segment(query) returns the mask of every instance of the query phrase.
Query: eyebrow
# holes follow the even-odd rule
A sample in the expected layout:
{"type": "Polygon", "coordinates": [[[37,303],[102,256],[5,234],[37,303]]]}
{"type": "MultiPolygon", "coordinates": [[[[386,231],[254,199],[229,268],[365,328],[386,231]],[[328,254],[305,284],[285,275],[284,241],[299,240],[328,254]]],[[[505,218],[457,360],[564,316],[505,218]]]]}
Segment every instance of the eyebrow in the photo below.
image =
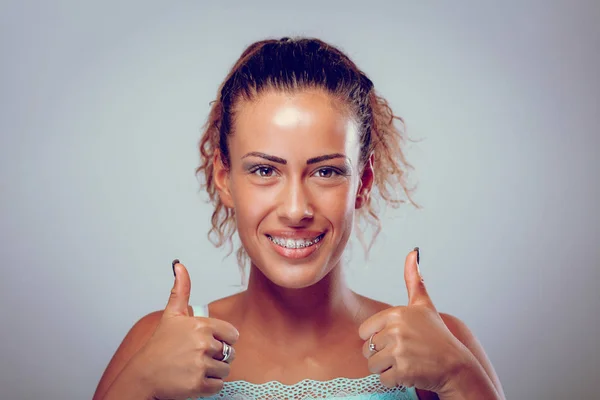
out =
{"type": "Polygon", "coordinates": [[[249,152],[242,157],[242,159],[249,157],[257,157],[265,159],[276,163],[283,164],[287,164],[286,160],[279,157],[274,156],[259,152],[249,152]]]}
{"type": "Polygon", "coordinates": [[[342,154],[338,153],[332,153],[334,154],[329,154],[316,157],[308,159],[307,161],[307,165],[312,164],[318,163],[324,161],[332,159],[341,158],[347,159],[346,158],[346,156],[342,154]]]}
{"type": "MultiPolygon", "coordinates": [[[[277,163],[286,165],[288,161],[282,158],[259,152],[249,152],[242,157],[242,159],[248,157],[252,156],[261,158],[277,163]]],[[[306,163],[308,165],[313,164],[332,159],[341,158],[347,159],[346,155],[339,153],[333,153],[329,154],[320,156],[308,159],[306,163]]]]}

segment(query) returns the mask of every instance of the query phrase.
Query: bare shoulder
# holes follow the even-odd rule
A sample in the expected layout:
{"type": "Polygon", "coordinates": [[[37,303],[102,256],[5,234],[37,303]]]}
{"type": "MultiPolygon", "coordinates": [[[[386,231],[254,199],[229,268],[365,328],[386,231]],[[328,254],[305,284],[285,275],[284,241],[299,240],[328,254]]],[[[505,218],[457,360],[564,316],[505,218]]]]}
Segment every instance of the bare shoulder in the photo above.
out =
{"type": "MultiPolygon", "coordinates": [[[[138,320],[127,333],[111,359],[100,380],[93,398],[94,400],[102,398],[112,383],[119,374],[131,359],[148,341],[156,329],[161,319],[164,310],[160,310],[149,313],[138,320]]],[[[191,316],[191,307],[189,307],[190,313],[191,316]]]]}
{"type": "Polygon", "coordinates": [[[241,297],[244,292],[240,292],[235,294],[224,297],[211,302],[208,305],[210,317],[230,322],[234,321],[238,317],[239,311],[236,306],[241,297]]]}
{"type": "Polygon", "coordinates": [[[464,322],[457,317],[446,313],[439,313],[440,316],[449,330],[459,341],[465,345],[479,362],[490,378],[502,398],[505,398],[502,386],[493,366],[480,342],[464,322]]]}
{"type": "Polygon", "coordinates": [[[355,293],[361,305],[359,313],[360,313],[360,323],[364,322],[365,320],[379,312],[380,312],[393,306],[391,305],[362,295],[355,293]]]}

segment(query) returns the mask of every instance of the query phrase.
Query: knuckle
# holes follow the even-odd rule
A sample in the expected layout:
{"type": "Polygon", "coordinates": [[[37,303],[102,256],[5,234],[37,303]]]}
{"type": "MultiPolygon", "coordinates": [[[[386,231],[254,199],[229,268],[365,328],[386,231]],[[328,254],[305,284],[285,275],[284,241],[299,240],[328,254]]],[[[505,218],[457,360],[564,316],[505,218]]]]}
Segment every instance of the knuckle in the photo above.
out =
{"type": "Polygon", "coordinates": [[[403,342],[408,341],[412,338],[411,328],[409,325],[403,324],[398,324],[390,328],[390,335],[394,341],[399,342],[403,342]]]}
{"type": "Polygon", "coordinates": [[[391,351],[391,355],[396,361],[396,365],[398,365],[400,361],[398,361],[403,359],[405,355],[403,346],[399,344],[397,344],[392,347],[391,351]]]}
{"type": "Polygon", "coordinates": [[[208,329],[208,325],[204,318],[197,318],[193,320],[195,321],[194,325],[194,330],[200,332],[204,332],[208,329]]]}
{"type": "Polygon", "coordinates": [[[403,330],[399,324],[396,324],[389,327],[388,326],[388,331],[391,336],[396,337],[402,337],[403,335],[403,330]]]}
{"type": "Polygon", "coordinates": [[[400,376],[407,377],[409,372],[409,365],[405,360],[403,357],[398,357],[396,360],[394,368],[396,371],[396,375],[400,376]]]}
{"type": "Polygon", "coordinates": [[[196,347],[203,353],[207,352],[206,351],[211,349],[211,343],[205,338],[198,338],[197,341],[196,347]]]}
{"type": "Polygon", "coordinates": [[[194,365],[196,372],[197,376],[204,376],[206,368],[206,363],[203,355],[196,357],[194,357],[194,365]]]}
{"type": "Polygon", "coordinates": [[[392,320],[399,320],[403,318],[403,309],[399,307],[396,307],[391,310],[390,311],[390,315],[389,315],[392,320]]]}
{"type": "Polygon", "coordinates": [[[207,344],[206,350],[207,350],[213,353],[217,353],[221,351],[221,348],[219,343],[214,340],[209,340],[207,344]]]}
{"type": "Polygon", "coordinates": [[[395,318],[402,318],[402,314],[404,314],[404,308],[400,307],[395,307],[390,310],[390,312],[391,316],[395,318]]]}

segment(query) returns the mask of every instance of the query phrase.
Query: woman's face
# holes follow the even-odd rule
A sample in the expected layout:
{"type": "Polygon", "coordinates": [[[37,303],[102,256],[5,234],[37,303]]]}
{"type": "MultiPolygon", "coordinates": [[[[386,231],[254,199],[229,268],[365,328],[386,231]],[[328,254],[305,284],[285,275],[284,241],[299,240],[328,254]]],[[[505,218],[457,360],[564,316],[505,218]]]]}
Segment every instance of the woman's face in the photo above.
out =
{"type": "MultiPolygon", "coordinates": [[[[235,208],[237,229],[243,245],[255,266],[270,280],[277,285],[288,288],[303,288],[317,283],[338,264],[351,233],[360,179],[359,152],[360,148],[358,127],[341,103],[322,91],[312,90],[289,94],[273,91],[262,94],[254,101],[244,102],[237,108],[234,134],[229,138],[230,164],[229,171],[223,169],[219,162],[215,162],[215,178],[224,205],[235,208]]],[[[363,181],[362,188],[370,187],[371,183],[363,181]]]]}

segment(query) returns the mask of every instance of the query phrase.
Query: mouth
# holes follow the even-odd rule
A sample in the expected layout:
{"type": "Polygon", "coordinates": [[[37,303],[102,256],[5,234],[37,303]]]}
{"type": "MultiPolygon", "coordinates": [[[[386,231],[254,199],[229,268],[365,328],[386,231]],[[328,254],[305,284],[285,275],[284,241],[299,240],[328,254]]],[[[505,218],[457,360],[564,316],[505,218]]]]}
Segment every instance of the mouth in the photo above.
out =
{"type": "Polygon", "coordinates": [[[276,245],[288,249],[300,249],[312,246],[316,244],[322,240],[326,233],[323,233],[313,238],[307,238],[295,239],[283,237],[274,236],[270,235],[266,235],[269,240],[276,245]]]}
{"type": "Polygon", "coordinates": [[[276,253],[286,258],[295,259],[300,259],[305,258],[311,255],[321,247],[323,238],[324,238],[327,232],[324,232],[316,236],[300,238],[292,238],[283,236],[271,235],[266,235],[276,253]]]}

